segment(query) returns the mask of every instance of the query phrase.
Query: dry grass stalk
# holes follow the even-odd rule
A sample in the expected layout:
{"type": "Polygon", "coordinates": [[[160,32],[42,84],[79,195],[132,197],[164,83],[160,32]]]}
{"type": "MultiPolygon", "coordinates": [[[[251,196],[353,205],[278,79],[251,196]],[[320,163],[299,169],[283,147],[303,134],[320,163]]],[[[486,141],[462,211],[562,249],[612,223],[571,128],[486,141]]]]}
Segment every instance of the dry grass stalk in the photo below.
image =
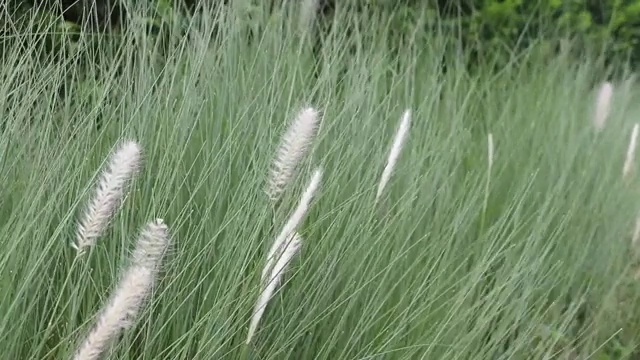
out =
{"type": "Polygon", "coordinates": [[[640,215],[638,215],[636,219],[635,225],[633,233],[631,242],[632,248],[636,253],[640,250],[638,247],[640,240],[640,215]]]}

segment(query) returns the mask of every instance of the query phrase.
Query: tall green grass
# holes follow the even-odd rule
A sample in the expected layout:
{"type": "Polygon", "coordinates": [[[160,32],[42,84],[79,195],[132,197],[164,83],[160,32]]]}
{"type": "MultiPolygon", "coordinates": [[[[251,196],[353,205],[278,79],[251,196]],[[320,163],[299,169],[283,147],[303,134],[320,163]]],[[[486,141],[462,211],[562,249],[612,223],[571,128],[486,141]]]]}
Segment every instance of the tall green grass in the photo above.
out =
{"type": "Polygon", "coordinates": [[[455,41],[440,33],[425,33],[417,27],[401,44],[393,42],[384,15],[338,14],[337,31],[328,38],[318,70],[293,17],[276,15],[259,20],[261,32],[248,43],[244,24],[231,11],[220,16],[215,34],[211,19],[195,23],[160,60],[153,39],[132,28],[117,56],[98,54],[99,65],[86,65],[87,77],[73,83],[62,100],[55,94],[88,45],[82,37],[74,52],[50,61],[35,60],[40,34],[24,34],[26,46],[7,53],[0,68],[0,117],[4,125],[0,141],[0,352],[5,359],[70,359],[118,279],[139,228],[153,218],[165,219],[174,243],[160,281],[138,323],[110,349],[110,359],[512,359],[628,358],[639,340],[638,281],[633,278],[634,255],[629,242],[638,210],[638,178],[622,181],[622,169],[629,133],[639,114],[634,89],[616,92],[614,111],[603,132],[595,133],[591,125],[595,81],[601,73],[597,61],[572,59],[562,54],[542,59],[535,50],[525,51],[498,72],[467,73],[463,60],[450,55],[455,41]],[[91,192],[97,171],[110,150],[123,138],[138,139],[143,149],[143,167],[106,236],[81,260],[72,247],[78,215],[91,192]],[[245,341],[266,252],[298,200],[313,168],[323,166],[323,184],[300,231],[304,243],[249,346],[245,341]],[[295,113],[306,104],[318,107],[323,116],[314,149],[293,186],[275,209],[262,190],[280,136],[295,113]],[[412,111],[412,127],[397,166],[380,201],[375,201],[377,186],[399,120],[405,108],[412,111]],[[496,156],[488,174],[487,137],[492,132],[496,156]],[[440,64],[443,55],[448,59],[445,73],[440,64]]]}

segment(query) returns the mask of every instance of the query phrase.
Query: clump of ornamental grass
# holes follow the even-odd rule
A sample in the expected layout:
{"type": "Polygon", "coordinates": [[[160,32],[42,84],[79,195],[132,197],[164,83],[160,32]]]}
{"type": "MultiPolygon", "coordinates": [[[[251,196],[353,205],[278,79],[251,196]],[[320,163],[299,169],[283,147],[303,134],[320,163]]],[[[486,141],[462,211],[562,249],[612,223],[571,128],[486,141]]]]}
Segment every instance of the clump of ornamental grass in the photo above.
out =
{"type": "Polygon", "coordinates": [[[262,289],[254,309],[247,337],[246,344],[250,343],[258,326],[267,305],[273,294],[277,289],[281,281],[282,274],[298,251],[302,244],[302,238],[296,231],[309,209],[315,194],[321,182],[322,176],[322,168],[317,168],[314,173],[296,208],[286,222],[280,233],[275,239],[268,253],[265,265],[262,271],[261,280],[262,289]]]}
{"type": "Polygon", "coordinates": [[[376,195],[376,202],[380,199],[390,179],[401,152],[410,128],[411,118],[411,114],[410,110],[406,110],[403,114],[390,151],[388,157],[386,165],[381,176],[376,195]]]}
{"type": "Polygon", "coordinates": [[[302,161],[309,151],[317,132],[319,115],[317,110],[310,107],[301,110],[284,134],[277,150],[276,155],[271,167],[265,191],[268,197],[273,203],[277,203],[286,189],[293,181],[297,173],[298,165],[302,161]]]}
{"type": "Polygon", "coordinates": [[[115,290],[100,312],[96,324],[77,350],[73,358],[75,360],[99,360],[101,356],[120,334],[123,330],[131,327],[147,300],[155,284],[162,260],[169,244],[169,236],[168,229],[162,219],[158,219],[145,226],[139,237],[128,268],[124,273],[115,290]]]}
{"type": "Polygon", "coordinates": [[[72,245],[80,255],[93,245],[104,232],[108,226],[111,218],[121,204],[128,182],[132,179],[139,169],[141,161],[141,147],[134,141],[126,141],[111,155],[97,183],[95,192],[85,208],[78,223],[76,241],[72,245]]]}

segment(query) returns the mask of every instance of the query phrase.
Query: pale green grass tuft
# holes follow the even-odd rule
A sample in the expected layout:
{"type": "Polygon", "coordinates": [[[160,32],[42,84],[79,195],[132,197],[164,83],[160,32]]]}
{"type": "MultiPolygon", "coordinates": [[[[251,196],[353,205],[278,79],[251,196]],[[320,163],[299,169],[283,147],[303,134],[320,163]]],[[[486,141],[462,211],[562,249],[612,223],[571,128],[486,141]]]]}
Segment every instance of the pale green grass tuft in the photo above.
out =
{"type": "MultiPolygon", "coordinates": [[[[594,84],[609,75],[602,59],[551,54],[534,41],[526,51],[510,53],[509,62],[496,70],[494,62],[471,61],[446,23],[420,12],[398,28],[399,13],[388,13],[365,7],[356,12],[337,7],[331,34],[323,39],[320,52],[300,36],[298,19],[289,11],[267,12],[260,8],[233,5],[215,16],[196,15],[189,23],[181,23],[161,40],[147,36],[138,21],[120,34],[102,38],[93,34],[84,36],[60,56],[42,59],[41,50],[47,44],[41,32],[24,34],[14,47],[8,41],[0,61],[0,131],[0,347],[3,359],[73,359],[82,340],[100,323],[101,310],[136,257],[129,254],[131,236],[150,219],[161,218],[171,225],[171,255],[141,305],[137,294],[115,307],[132,311],[123,332],[117,314],[109,327],[120,332],[101,355],[113,359],[193,360],[204,359],[632,359],[640,342],[640,285],[633,232],[638,210],[638,177],[622,177],[630,132],[640,113],[640,90],[632,82],[620,87],[601,131],[594,131],[594,84]],[[105,155],[123,139],[135,139],[144,153],[144,167],[127,186],[126,201],[119,202],[91,255],[78,260],[68,241],[76,236],[77,210],[105,155]],[[300,111],[300,104],[321,104],[312,142],[275,204],[265,194],[265,170],[273,167],[275,141],[287,132],[286,116],[300,111]],[[300,234],[294,265],[276,287],[246,344],[257,302],[270,280],[292,234],[300,234]],[[376,198],[401,113],[411,109],[410,133],[377,202],[376,198]],[[318,189],[305,198],[305,190],[316,177],[318,189]]],[[[151,271],[146,266],[143,275],[127,279],[146,288],[151,271]]]]}

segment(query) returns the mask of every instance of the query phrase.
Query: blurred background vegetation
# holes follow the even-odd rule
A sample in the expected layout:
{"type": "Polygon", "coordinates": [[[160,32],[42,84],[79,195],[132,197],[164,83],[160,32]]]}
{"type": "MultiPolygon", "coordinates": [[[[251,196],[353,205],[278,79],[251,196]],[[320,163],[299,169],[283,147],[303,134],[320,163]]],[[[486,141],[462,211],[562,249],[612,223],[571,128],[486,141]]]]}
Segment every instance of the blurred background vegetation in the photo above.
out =
{"type": "MultiPolygon", "coordinates": [[[[578,58],[586,54],[600,55],[607,67],[614,68],[630,65],[635,68],[640,62],[640,0],[376,0],[318,0],[316,23],[325,26],[316,26],[316,40],[330,32],[332,19],[337,9],[359,12],[373,12],[390,16],[392,20],[390,36],[397,37],[399,45],[410,30],[415,41],[416,26],[424,28],[426,33],[437,31],[456,37],[463,48],[461,53],[470,54],[468,64],[494,62],[497,68],[509,61],[521,49],[536,47],[543,54],[551,55],[565,49],[578,58]]],[[[289,0],[48,0],[9,0],[4,3],[1,22],[3,57],[6,49],[17,49],[7,42],[26,41],[22,34],[40,34],[42,56],[46,58],[60,56],[84,34],[100,35],[100,47],[107,43],[104,34],[115,41],[128,27],[145,25],[149,32],[163,39],[163,46],[167,46],[167,37],[188,25],[190,16],[198,12],[200,7],[226,7],[239,4],[249,14],[266,14],[294,2],[289,0]]]]}

